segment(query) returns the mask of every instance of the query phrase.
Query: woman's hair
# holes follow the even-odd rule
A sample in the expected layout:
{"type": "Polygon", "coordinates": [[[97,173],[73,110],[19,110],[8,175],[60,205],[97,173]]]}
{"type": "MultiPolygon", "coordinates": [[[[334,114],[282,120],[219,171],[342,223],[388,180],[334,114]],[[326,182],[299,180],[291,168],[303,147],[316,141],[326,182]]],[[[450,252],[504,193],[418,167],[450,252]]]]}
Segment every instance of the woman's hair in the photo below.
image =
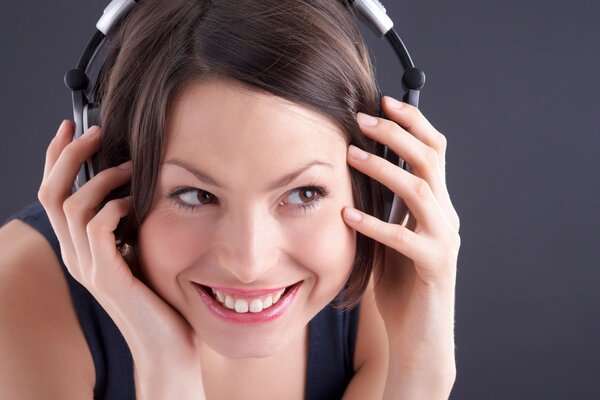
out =
{"type": "MultiPolygon", "coordinates": [[[[373,152],[375,145],[362,134],[355,118],[356,111],[377,115],[379,97],[369,56],[354,15],[337,0],[141,0],[125,18],[111,38],[114,46],[108,54],[97,85],[96,98],[102,101],[103,134],[99,155],[100,169],[111,167],[130,159],[133,163],[133,176],[130,184],[112,192],[105,200],[132,194],[132,206],[128,217],[123,220],[115,234],[120,245],[126,247],[125,255],[134,272],[140,274],[136,256],[137,230],[150,210],[164,151],[166,126],[169,109],[188,85],[205,80],[218,80],[238,82],[253,90],[274,95],[305,107],[326,117],[342,132],[347,143],[373,152]]],[[[350,277],[336,306],[343,309],[351,308],[359,302],[368,282],[373,266],[381,261],[382,249],[380,243],[358,233],[356,256],[350,277]]],[[[356,208],[381,218],[383,213],[381,186],[353,168],[351,174],[353,195],[356,208]]]]}

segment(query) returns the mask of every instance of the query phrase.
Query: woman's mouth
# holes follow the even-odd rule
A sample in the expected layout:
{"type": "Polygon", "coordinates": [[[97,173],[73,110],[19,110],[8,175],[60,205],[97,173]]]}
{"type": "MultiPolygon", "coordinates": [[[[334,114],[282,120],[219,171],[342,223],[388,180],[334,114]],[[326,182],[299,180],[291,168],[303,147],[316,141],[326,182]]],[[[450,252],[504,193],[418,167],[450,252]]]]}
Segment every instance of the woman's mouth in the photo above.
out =
{"type": "Polygon", "coordinates": [[[276,318],[283,314],[290,304],[302,283],[302,281],[290,286],[276,289],[255,291],[243,291],[224,288],[211,287],[195,283],[194,284],[202,300],[214,314],[220,318],[231,322],[246,323],[266,322],[276,318]]]}
{"type": "Polygon", "coordinates": [[[210,288],[204,285],[203,289],[213,296],[212,297],[227,308],[235,311],[238,313],[244,313],[248,312],[257,313],[269,308],[278,302],[282,296],[290,288],[287,287],[267,294],[263,296],[241,296],[225,292],[215,288],[210,288]]]}

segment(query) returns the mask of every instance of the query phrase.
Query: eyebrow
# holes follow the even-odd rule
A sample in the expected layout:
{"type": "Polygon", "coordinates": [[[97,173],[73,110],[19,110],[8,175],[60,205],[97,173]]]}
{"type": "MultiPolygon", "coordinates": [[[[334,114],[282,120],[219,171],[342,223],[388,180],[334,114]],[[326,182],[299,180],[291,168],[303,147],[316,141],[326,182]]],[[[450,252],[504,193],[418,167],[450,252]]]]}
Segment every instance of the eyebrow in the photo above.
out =
{"type": "MultiPolygon", "coordinates": [[[[315,166],[325,166],[334,169],[333,165],[331,163],[319,160],[312,160],[303,164],[297,169],[279,178],[267,186],[267,190],[273,190],[286,185],[292,182],[305,172],[307,170],[315,166]]],[[[223,185],[207,174],[195,167],[184,162],[184,161],[177,159],[169,159],[162,164],[165,164],[178,166],[186,170],[196,177],[196,179],[205,183],[219,188],[223,188],[223,185]]]]}

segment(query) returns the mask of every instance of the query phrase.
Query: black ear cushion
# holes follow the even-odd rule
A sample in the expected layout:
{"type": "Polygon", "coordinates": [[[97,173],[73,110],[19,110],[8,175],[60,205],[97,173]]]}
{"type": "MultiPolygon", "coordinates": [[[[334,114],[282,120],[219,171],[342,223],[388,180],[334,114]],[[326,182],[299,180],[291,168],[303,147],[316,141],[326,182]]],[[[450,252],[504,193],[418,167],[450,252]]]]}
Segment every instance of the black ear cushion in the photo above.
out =
{"type": "MultiPolygon", "coordinates": [[[[383,96],[380,90],[378,89],[377,107],[376,111],[376,115],[380,118],[385,118],[385,116],[382,109],[381,102],[383,96]]],[[[387,151],[387,147],[384,145],[380,143],[376,143],[376,154],[381,157],[385,158],[386,156],[387,151]]]]}
{"type": "MultiPolygon", "coordinates": [[[[376,151],[377,155],[385,159],[394,165],[396,165],[406,170],[408,166],[405,161],[392,151],[386,146],[380,143],[376,143],[376,151]]],[[[394,193],[385,186],[381,185],[383,192],[385,222],[390,219],[394,197],[394,193]]],[[[379,118],[388,118],[383,111],[381,104],[382,94],[380,90],[379,93],[377,111],[379,118]]],[[[399,214],[404,215],[406,207],[401,199],[398,199],[397,207],[400,207],[399,214]]]]}
{"type": "MultiPolygon", "coordinates": [[[[84,131],[95,125],[98,126],[102,126],[101,116],[100,109],[100,105],[95,103],[89,103],[84,106],[83,119],[83,127],[84,131]]],[[[91,161],[91,166],[89,162],[87,162],[83,165],[86,171],[86,181],[87,181],[94,177],[99,171],[99,164],[97,154],[94,154],[89,161],[91,161]]]]}
{"type": "MultiPolygon", "coordinates": [[[[376,143],[376,154],[381,157],[389,161],[395,165],[399,165],[399,157],[384,145],[380,143],[376,143]]],[[[378,92],[377,113],[380,118],[387,118],[383,111],[381,104],[382,97],[385,96],[379,90],[378,92]]]]}
{"type": "Polygon", "coordinates": [[[102,126],[101,114],[100,109],[100,105],[96,103],[89,103],[86,107],[86,112],[84,112],[84,127],[90,127],[94,125],[102,126]],[[87,115],[87,121],[85,119],[87,115]]]}

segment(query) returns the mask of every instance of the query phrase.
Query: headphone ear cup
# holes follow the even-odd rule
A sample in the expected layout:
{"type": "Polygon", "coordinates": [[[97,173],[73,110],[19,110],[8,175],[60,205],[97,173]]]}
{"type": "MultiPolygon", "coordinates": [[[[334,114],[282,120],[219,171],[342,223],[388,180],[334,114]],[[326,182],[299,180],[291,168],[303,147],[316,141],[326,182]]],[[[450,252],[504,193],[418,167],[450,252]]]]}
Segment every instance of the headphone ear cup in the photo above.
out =
{"type": "MultiPolygon", "coordinates": [[[[384,205],[384,212],[385,220],[394,223],[401,223],[404,219],[408,211],[408,210],[403,200],[399,198],[390,190],[386,187],[382,185],[384,205]]],[[[401,168],[408,171],[409,167],[407,163],[395,153],[386,146],[380,143],[376,142],[376,154],[389,162],[393,165],[399,166],[401,168]]],[[[384,113],[381,106],[382,93],[379,91],[378,114],[380,118],[388,119],[384,113]]]]}
{"type": "Polygon", "coordinates": [[[101,113],[100,105],[96,103],[89,103],[84,106],[83,115],[84,131],[95,125],[98,126],[102,126],[101,113]]]}
{"type": "MultiPolygon", "coordinates": [[[[102,123],[100,110],[100,105],[96,103],[89,103],[84,106],[83,111],[83,124],[84,132],[94,125],[98,126],[102,126],[102,123]]],[[[96,152],[90,159],[86,161],[85,166],[87,173],[88,179],[93,178],[99,171],[99,163],[98,158],[96,152]]]]}

